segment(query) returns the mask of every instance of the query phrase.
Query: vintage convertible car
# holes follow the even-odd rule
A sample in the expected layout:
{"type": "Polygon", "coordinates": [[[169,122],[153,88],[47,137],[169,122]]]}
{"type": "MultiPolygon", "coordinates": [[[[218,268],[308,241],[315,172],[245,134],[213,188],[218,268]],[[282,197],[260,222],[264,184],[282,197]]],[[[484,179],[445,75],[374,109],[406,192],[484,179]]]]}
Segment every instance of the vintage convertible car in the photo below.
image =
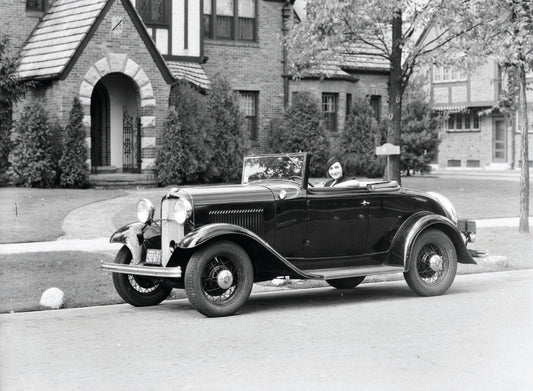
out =
{"type": "Polygon", "coordinates": [[[101,268],[111,271],[115,289],[125,301],[135,306],[156,305],[168,297],[172,288],[185,289],[189,301],[200,313],[211,317],[231,315],[240,309],[249,297],[253,283],[283,276],[300,279],[321,279],[337,289],[353,289],[369,275],[402,272],[412,291],[421,296],[440,295],[447,291],[454,279],[458,262],[475,263],[476,250],[468,250],[466,245],[475,239],[475,221],[459,220],[450,201],[439,194],[403,189],[395,182],[348,182],[342,187],[313,187],[308,178],[308,155],[304,153],[247,157],[243,161],[242,184],[181,187],[171,189],[161,200],[161,219],[153,219],[155,207],[148,199],[142,199],[137,206],[138,222],[125,226],[113,234],[110,241],[124,244],[113,263],[102,263],[101,268]]]}

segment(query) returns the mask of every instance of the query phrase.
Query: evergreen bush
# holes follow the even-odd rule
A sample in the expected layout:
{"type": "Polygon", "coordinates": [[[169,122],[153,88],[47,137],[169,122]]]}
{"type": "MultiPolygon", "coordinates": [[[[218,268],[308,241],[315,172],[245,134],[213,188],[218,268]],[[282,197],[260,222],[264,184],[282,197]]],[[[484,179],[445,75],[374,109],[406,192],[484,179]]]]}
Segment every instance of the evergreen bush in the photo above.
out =
{"type": "Polygon", "coordinates": [[[231,182],[240,179],[241,175],[243,158],[248,148],[248,143],[249,135],[245,134],[244,117],[240,110],[238,102],[235,97],[229,84],[222,76],[218,75],[213,79],[212,87],[208,96],[208,109],[211,119],[212,131],[209,139],[213,153],[212,159],[210,163],[211,175],[211,181],[231,182]]]}
{"type": "Polygon", "coordinates": [[[171,91],[170,104],[175,109],[169,113],[166,127],[163,132],[161,143],[156,160],[158,182],[163,185],[173,184],[206,182],[212,174],[209,170],[213,153],[208,147],[213,144],[209,139],[212,126],[207,110],[206,98],[202,95],[187,82],[178,82],[171,91]]]}
{"type": "Polygon", "coordinates": [[[69,121],[65,129],[63,140],[64,146],[62,155],[59,161],[59,166],[61,171],[60,178],[60,186],[70,188],[84,188],[88,187],[89,179],[89,168],[87,164],[88,154],[87,146],[85,141],[86,135],[83,123],[83,109],[79,99],[75,96],[69,116],[69,121]]]}
{"type": "Polygon", "coordinates": [[[21,185],[27,187],[36,187],[45,188],[54,186],[58,169],[55,157],[55,151],[53,131],[49,124],[49,120],[48,115],[42,105],[38,100],[33,100],[26,104],[19,120],[16,122],[11,134],[11,140],[13,147],[9,155],[9,161],[11,165],[8,171],[11,182],[16,185],[21,185]]]}
{"type": "Polygon", "coordinates": [[[292,105],[287,109],[282,118],[282,121],[279,127],[279,142],[276,144],[272,139],[269,143],[275,147],[274,152],[307,152],[311,153],[310,170],[310,176],[324,176],[324,166],[329,156],[329,141],[326,136],[326,131],[323,122],[319,102],[310,92],[300,92],[294,95],[292,105]]]}
{"type": "Polygon", "coordinates": [[[383,127],[378,125],[373,111],[367,99],[363,97],[355,97],[352,104],[349,115],[347,117],[344,131],[341,136],[339,145],[338,156],[343,163],[346,175],[369,177],[370,178],[382,177],[384,170],[384,159],[375,154],[376,146],[382,145],[383,137],[383,127]]]}
{"type": "Polygon", "coordinates": [[[7,170],[9,166],[9,162],[8,158],[12,145],[10,138],[10,131],[12,127],[12,112],[13,104],[17,102],[24,94],[25,90],[25,85],[16,78],[16,71],[19,59],[17,55],[11,55],[8,37],[2,37],[0,40],[0,184],[8,182],[7,170]]]}
{"type": "Polygon", "coordinates": [[[438,126],[440,118],[433,113],[431,105],[424,93],[417,91],[413,91],[406,96],[406,101],[403,106],[402,120],[401,151],[401,170],[405,171],[406,175],[417,172],[424,173],[430,172],[431,168],[429,164],[437,157],[438,147],[440,141],[438,137],[438,126]]]}

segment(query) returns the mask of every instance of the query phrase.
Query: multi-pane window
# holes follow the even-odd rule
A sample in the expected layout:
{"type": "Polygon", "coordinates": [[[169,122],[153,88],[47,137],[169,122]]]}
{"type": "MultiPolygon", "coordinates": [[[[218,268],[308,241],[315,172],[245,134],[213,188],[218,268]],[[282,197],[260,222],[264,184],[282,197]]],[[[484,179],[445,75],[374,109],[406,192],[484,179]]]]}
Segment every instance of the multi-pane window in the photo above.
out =
{"type": "Polygon", "coordinates": [[[337,130],[337,94],[327,93],[322,93],[322,111],[327,130],[334,132],[337,130]]]}
{"type": "Polygon", "coordinates": [[[446,123],[448,132],[475,132],[480,131],[480,126],[479,115],[474,112],[470,113],[454,113],[450,114],[446,123]]]}
{"type": "Polygon", "coordinates": [[[48,0],[26,0],[26,10],[33,11],[46,11],[47,7],[48,0]]]}
{"type": "Polygon", "coordinates": [[[433,66],[433,81],[437,83],[441,82],[467,81],[467,74],[465,71],[457,69],[450,67],[443,67],[433,66]]]}
{"type": "Polygon", "coordinates": [[[239,91],[239,101],[241,113],[242,111],[245,116],[245,120],[246,126],[251,141],[257,141],[258,138],[257,113],[258,91],[239,91]]]}
{"type": "Polygon", "coordinates": [[[204,34],[208,37],[218,39],[227,39],[251,41],[256,40],[256,0],[204,0],[203,21],[204,34]]]}
{"type": "Polygon", "coordinates": [[[137,0],[136,5],[138,11],[144,23],[148,26],[164,26],[168,27],[170,23],[169,7],[168,0],[137,0]]]}

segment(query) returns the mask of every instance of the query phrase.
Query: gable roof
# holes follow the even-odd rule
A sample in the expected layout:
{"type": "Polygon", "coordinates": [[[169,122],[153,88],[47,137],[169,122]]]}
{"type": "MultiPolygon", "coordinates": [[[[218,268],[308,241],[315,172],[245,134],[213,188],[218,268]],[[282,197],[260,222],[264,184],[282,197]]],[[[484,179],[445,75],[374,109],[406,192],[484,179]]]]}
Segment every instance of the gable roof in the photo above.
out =
{"type": "MultiPolygon", "coordinates": [[[[20,63],[17,71],[20,79],[43,80],[65,78],[115,0],[55,0],[43,18],[32,33],[22,49],[20,55],[20,63]]],[[[181,62],[176,65],[171,62],[167,64],[157,49],[152,39],[148,33],[139,15],[129,0],[120,1],[126,10],[153,59],[168,84],[177,79],[184,79],[204,89],[209,88],[210,83],[201,65],[197,63],[181,62]]]]}

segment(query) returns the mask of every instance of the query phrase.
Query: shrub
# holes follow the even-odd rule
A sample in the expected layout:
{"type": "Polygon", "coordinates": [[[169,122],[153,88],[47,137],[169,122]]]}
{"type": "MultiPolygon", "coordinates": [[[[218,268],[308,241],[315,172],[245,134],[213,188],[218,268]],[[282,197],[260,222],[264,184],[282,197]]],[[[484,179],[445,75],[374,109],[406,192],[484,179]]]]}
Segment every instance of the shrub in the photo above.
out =
{"type": "Polygon", "coordinates": [[[205,96],[203,96],[189,84],[185,82],[180,82],[172,88],[170,103],[176,109],[170,112],[166,127],[163,133],[161,144],[156,160],[158,181],[161,185],[205,182],[210,175],[208,171],[213,152],[207,147],[213,144],[206,138],[210,137],[211,122],[208,114],[205,96]]]}
{"type": "Polygon", "coordinates": [[[383,143],[383,127],[378,125],[373,111],[367,99],[360,97],[355,97],[350,112],[346,120],[344,132],[342,133],[339,145],[338,156],[343,163],[347,175],[363,176],[372,178],[383,176],[384,168],[384,160],[375,154],[375,148],[383,143]]]}
{"type": "Polygon", "coordinates": [[[439,143],[437,126],[438,128],[439,118],[433,114],[430,103],[427,101],[426,96],[420,93],[408,94],[403,109],[402,119],[401,150],[401,168],[408,176],[412,172],[418,172],[425,173],[430,172],[431,168],[429,165],[437,156],[439,143]]]}
{"type": "Polygon", "coordinates": [[[89,173],[89,168],[87,164],[88,152],[85,140],[86,135],[83,123],[83,109],[79,99],[75,96],[69,116],[69,121],[65,129],[63,140],[64,144],[63,152],[59,164],[61,172],[60,177],[60,186],[70,188],[83,188],[88,187],[89,173]]]}
{"type": "Polygon", "coordinates": [[[12,145],[10,138],[10,132],[12,125],[12,110],[13,104],[19,100],[24,95],[25,89],[25,85],[16,78],[16,69],[18,65],[18,56],[10,54],[9,45],[9,41],[7,37],[0,38],[0,183],[7,182],[7,170],[9,166],[9,162],[8,158],[12,145]]]}
{"type": "Polygon", "coordinates": [[[48,115],[40,102],[35,99],[26,104],[20,119],[16,122],[11,135],[11,140],[13,144],[13,148],[10,153],[9,160],[11,166],[8,171],[11,181],[16,185],[22,185],[28,187],[52,187],[55,183],[57,168],[57,160],[54,159],[54,148],[52,130],[49,124],[48,115]]]}
{"type": "Polygon", "coordinates": [[[212,172],[212,181],[223,181],[225,182],[234,181],[240,177],[243,157],[247,150],[249,137],[245,132],[244,119],[234,95],[228,82],[223,77],[216,75],[213,81],[212,87],[208,96],[208,109],[212,123],[212,128],[210,142],[213,155],[210,165],[212,172]]]}
{"type": "Polygon", "coordinates": [[[300,92],[294,95],[291,107],[287,109],[282,118],[282,121],[279,127],[279,143],[269,141],[275,148],[274,152],[311,152],[310,175],[315,176],[323,176],[325,163],[329,157],[329,141],[326,136],[326,131],[322,121],[320,106],[319,102],[311,93],[305,92],[300,92]]]}

